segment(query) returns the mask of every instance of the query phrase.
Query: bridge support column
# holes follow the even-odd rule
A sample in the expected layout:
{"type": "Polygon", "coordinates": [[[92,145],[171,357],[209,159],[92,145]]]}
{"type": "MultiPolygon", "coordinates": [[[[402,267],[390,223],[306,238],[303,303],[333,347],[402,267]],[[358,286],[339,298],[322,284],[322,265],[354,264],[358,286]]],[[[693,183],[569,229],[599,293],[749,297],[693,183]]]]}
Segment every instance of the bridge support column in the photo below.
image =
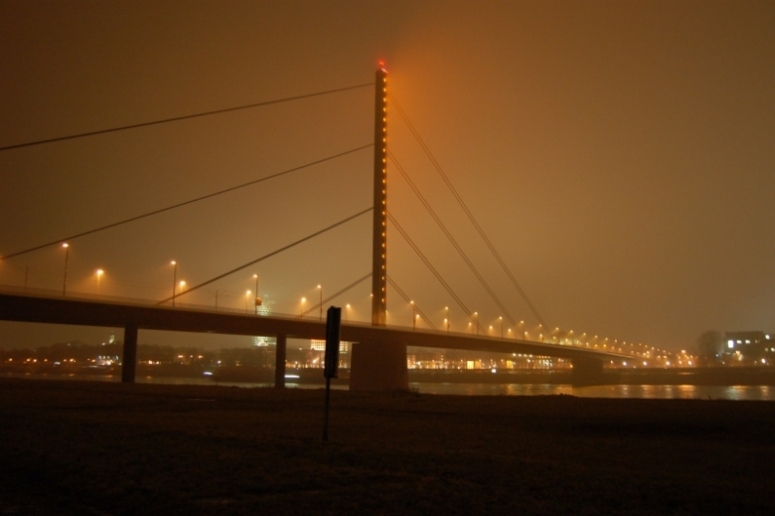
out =
{"type": "Polygon", "coordinates": [[[604,384],[603,362],[600,360],[585,358],[578,358],[572,360],[573,369],[572,374],[572,383],[574,386],[595,385],[599,385],[604,384]]]}
{"type": "Polygon", "coordinates": [[[287,335],[283,334],[276,335],[276,350],[275,373],[275,388],[285,388],[286,357],[287,355],[287,335]]]}
{"type": "Polygon", "coordinates": [[[137,325],[133,324],[126,324],[124,331],[123,358],[122,367],[122,383],[135,383],[137,355],[138,329],[137,325]]]}
{"type": "Polygon", "coordinates": [[[406,344],[378,342],[380,343],[357,343],[352,346],[350,381],[349,388],[353,391],[369,391],[408,390],[408,379],[406,349],[406,344]]]}

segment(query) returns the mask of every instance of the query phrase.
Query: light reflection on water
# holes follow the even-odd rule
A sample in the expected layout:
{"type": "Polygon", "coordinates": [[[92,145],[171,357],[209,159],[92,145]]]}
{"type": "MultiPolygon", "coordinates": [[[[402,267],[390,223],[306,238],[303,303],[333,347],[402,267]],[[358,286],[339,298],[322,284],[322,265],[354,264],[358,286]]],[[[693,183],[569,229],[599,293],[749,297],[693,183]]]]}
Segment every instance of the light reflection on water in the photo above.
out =
{"type": "MultiPolygon", "coordinates": [[[[526,396],[545,395],[571,395],[580,397],[601,398],[679,399],[746,400],[775,401],[775,386],[705,386],[683,385],[613,385],[578,387],[566,384],[501,384],[479,383],[421,383],[413,382],[408,385],[412,391],[428,394],[455,395],[526,396]]],[[[137,376],[136,383],[175,385],[214,385],[245,388],[272,387],[273,383],[216,382],[207,378],[145,377],[137,376]]],[[[113,382],[120,382],[120,376],[71,374],[65,375],[2,373],[0,377],[12,377],[36,379],[66,379],[113,382]]],[[[323,389],[323,384],[298,384],[286,382],[288,388],[323,389]]],[[[333,389],[342,390],[348,387],[336,385],[333,389]]]]}
{"type": "Polygon", "coordinates": [[[520,396],[565,394],[581,397],[606,398],[676,399],[715,399],[775,401],[775,387],[769,386],[705,386],[683,385],[614,385],[575,387],[567,384],[501,384],[411,383],[409,388],[428,394],[473,395],[513,395],[520,396]]]}

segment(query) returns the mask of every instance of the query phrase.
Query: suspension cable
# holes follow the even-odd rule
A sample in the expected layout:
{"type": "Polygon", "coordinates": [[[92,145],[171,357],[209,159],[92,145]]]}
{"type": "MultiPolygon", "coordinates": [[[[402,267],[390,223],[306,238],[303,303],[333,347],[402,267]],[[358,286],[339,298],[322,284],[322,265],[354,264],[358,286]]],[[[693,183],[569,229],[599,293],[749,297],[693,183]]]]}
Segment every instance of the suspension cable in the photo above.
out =
{"type": "Polygon", "coordinates": [[[479,328],[483,329],[479,322],[478,317],[475,318],[473,313],[454,292],[449,285],[416,245],[397,221],[388,210],[388,218],[403,237],[439,281],[442,285],[458,304],[473,322],[474,320],[479,328]]]}
{"type": "Polygon", "coordinates": [[[516,324],[515,320],[507,309],[497,296],[481,274],[469,258],[422,194],[393,154],[389,152],[392,163],[394,164],[420,201],[450,242],[491,297],[500,308],[512,325],[516,324]]]}
{"type": "MultiPolygon", "coordinates": [[[[358,285],[372,276],[371,272],[361,278],[326,298],[322,302],[323,305],[336,298],[358,285]]],[[[322,303],[317,303],[296,317],[298,319],[302,318],[313,311],[319,309],[322,303]]]]}
{"type": "Polygon", "coordinates": [[[411,304],[421,317],[433,330],[437,330],[436,326],[432,322],[419,307],[398,285],[388,274],[387,279],[390,284],[399,294],[406,302],[411,304]]]}
{"type": "Polygon", "coordinates": [[[8,150],[21,148],[62,141],[109,133],[190,119],[224,113],[260,107],[334,93],[361,88],[374,85],[374,83],[366,83],[357,85],[296,96],[277,99],[256,103],[240,106],[163,119],[147,122],[123,126],[100,130],[53,138],[0,147],[0,152],[8,150]]]}
{"type": "Polygon", "coordinates": [[[454,187],[444,171],[431,152],[393,95],[389,93],[390,97],[398,112],[441,177],[481,237],[527,305],[538,321],[545,327],[547,327],[537,310],[503,260],[457,191],[454,187]]]}
{"type": "Polygon", "coordinates": [[[199,284],[192,287],[181,293],[162,300],[155,304],[160,305],[172,300],[180,297],[237,272],[271,257],[311,239],[348,222],[360,216],[373,210],[373,206],[368,208],[346,218],[338,222],[283,247],[263,256],[199,284]]]}
{"type": "Polygon", "coordinates": [[[271,175],[206,195],[153,211],[73,235],[42,244],[4,256],[0,256],[0,260],[5,260],[50,246],[109,229],[168,211],[233,191],[294,172],[362,150],[373,146],[373,142],[344,152],[296,167],[271,175]]]}

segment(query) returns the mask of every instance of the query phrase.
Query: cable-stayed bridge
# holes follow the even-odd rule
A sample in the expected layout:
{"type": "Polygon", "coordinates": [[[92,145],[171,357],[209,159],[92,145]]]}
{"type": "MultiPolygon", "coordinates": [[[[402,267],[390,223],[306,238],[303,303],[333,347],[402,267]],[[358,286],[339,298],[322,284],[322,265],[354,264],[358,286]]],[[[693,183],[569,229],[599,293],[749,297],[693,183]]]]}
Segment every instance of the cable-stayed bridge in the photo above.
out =
{"type": "MultiPolygon", "coordinates": [[[[324,338],[323,306],[342,302],[350,290],[370,281],[370,318],[366,323],[348,320],[346,307],[342,331],[343,340],[359,343],[353,353],[353,382],[369,387],[400,387],[406,380],[406,346],[518,353],[571,359],[578,374],[590,376],[601,373],[603,361],[637,359],[655,360],[660,352],[650,348],[551,329],[541,316],[396,99],[387,90],[387,71],[380,65],[374,82],[224,109],[2,147],[1,152],[97,136],[272,105],[334,95],[364,88],[374,88],[374,138],[373,142],[235,186],[42,243],[26,249],[3,253],[1,264],[48,247],[60,246],[65,257],[61,292],[42,292],[27,288],[26,270],[23,285],[7,286],[0,294],[0,320],[120,327],[125,329],[124,381],[133,381],[138,331],[150,329],[272,336],[277,338],[277,385],[282,385],[287,338],[324,338]],[[371,150],[373,154],[373,196],[363,209],[259,257],[188,286],[177,278],[178,263],[171,261],[172,281],[166,297],[154,300],[112,301],[100,295],[84,300],[83,293],[68,289],[68,261],[71,242],[90,235],[95,235],[263,183],[354,154],[371,150]],[[372,270],[324,297],[323,286],[317,286],[318,299],[301,297],[298,314],[267,313],[258,294],[258,274],[254,290],[245,292],[245,313],[231,313],[218,306],[218,289],[213,307],[193,306],[186,302],[196,291],[214,286],[269,259],[364,217],[371,218],[372,270]],[[502,300],[439,214],[434,209],[388,145],[388,105],[411,132],[489,252],[536,322],[529,329],[513,315],[514,307],[502,300]],[[388,167],[395,169],[418,199],[479,286],[486,293],[499,316],[488,325],[466,301],[411,236],[411,227],[401,224],[388,208],[388,185],[396,180],[388,167]],[[451,332],[448,305],[442,322],[434,319],[428,307],[422,307],[412,299],[413,284],[402,286],[388,272],[388,235],[400,235],[434,277],[455,311],[463,312],[468,324],[451,332]],[[411,326],[399,326],[388,315],[388,296],[396,295],[411,311],[411,326]]],[[[101,271],[96,272],[97,295],[100,290],[101,271]]]]}

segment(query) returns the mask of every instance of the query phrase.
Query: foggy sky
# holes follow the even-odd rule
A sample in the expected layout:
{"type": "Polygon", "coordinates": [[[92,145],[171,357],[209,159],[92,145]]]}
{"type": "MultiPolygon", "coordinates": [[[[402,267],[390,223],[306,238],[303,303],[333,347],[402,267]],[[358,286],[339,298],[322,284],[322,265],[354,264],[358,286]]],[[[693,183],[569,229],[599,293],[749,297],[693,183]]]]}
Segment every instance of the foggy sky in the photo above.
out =
{"type": "MultiPolygon", "coordinates": [[[[553,327],[672,349],[693,349],[697,336],[706,330],[775,330],[775,100],[775,5],[771,2],[494,2],[345,2],[0,2],[0,147],[371,82],[379,59],[387,61],[389,87],[546,322],[553,327]]],[[[373,89],[366,88],[329,96],[123,132],[0,152],[0,255],[243,183],[370,143],[373,138],[373,89]]],[[[297,173],[108,232],[71,241],[68,290],[96,293],[95,269],[104,268],[102,294],[160,300],[171,294],[171,259],[179,261],[178,277],[193,285],[252,260],[370,206],[372,150],[368,149],[297,173]]],[[[297,313],[301,297],[316,301],[318,283],[330,294],[370,272],[370,216],[366,216],[194,294],[184,301],[213,305],[217,288],[221,306],[242,309],[254,273],[261,275],[260,294],[278,312],[297,313]]],[[[530,328],[538,323],[485,248],[415,140],[389,102],[389,147],[512,313],[530,328]]],[[[485,326],[502,316],[390,163],[388,208],[485,326]]],[[[453,330],[466,326],[464,315],[395,230],[389,229],[388,273],[439,326],[449,305],[453,330]]],[[[0,283],[21,286],[28,266],[30,288],[61,290],[64,255],[56,246],[0,263],[0,283]]],[[[369,282],[333,302],[353,305],[351,317],[367,320],[369,282]]],[[[396,293],[388,291],[389,324],[411,324],[411,308],[396,293]]],[[[0,346],[19,345],[23,334],[40,334],[23,325],[0,323],[0,346]]],[[[58,328],[44,338],[72,339],[76,330],[58,328]]]]}

